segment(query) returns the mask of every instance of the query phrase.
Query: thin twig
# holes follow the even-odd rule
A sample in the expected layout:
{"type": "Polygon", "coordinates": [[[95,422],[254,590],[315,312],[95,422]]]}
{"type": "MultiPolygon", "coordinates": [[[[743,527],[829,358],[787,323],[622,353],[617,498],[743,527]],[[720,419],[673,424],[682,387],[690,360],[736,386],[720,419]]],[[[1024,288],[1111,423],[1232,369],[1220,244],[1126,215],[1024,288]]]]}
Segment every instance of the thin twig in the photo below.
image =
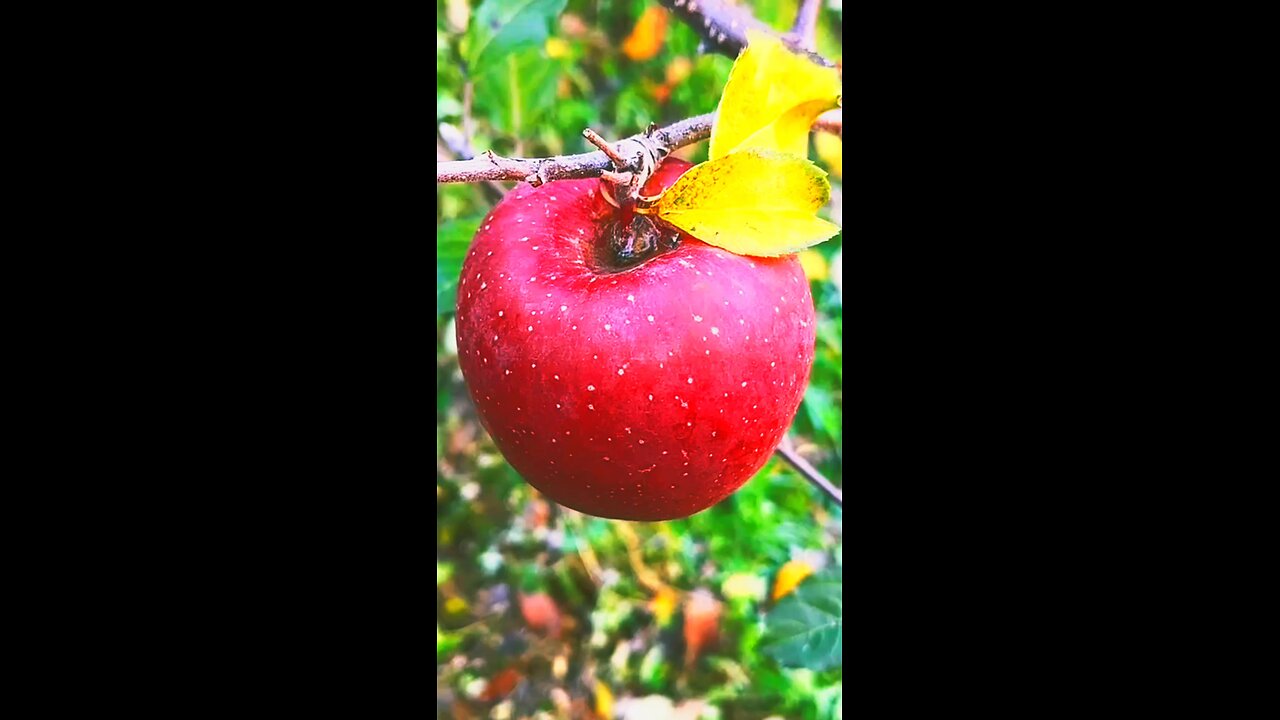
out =
{"type": "MultiPolygon", "coordinates": [[[[451,161],[456,157],[460,157],[465,160],[470,160],[474,155],[471,151],[469,145],[461,135],[461,131],[447,123],[443,123],[438,127],[437,144],[437,163],[451,161]]],[[[495,181],[487,181],[484,185],[484,193],[489,202],[497,202],[506,194],[507,189],[495,181]]]]}
{"type": "Polygon", "coordinates": [[[474,137],[474,122],[472,116],[472,111],[474,92],[474,83],[469,79],[464,83],[463,94],[463,107],[462,124],[463,140],[466,151],[465,155],[458,155],[462,159],[472,159],[475,155],[472,142],[474,137]]]}
{"type": "MultiPolygon", "coordinates": [[[[479,182],[488,180],[509,181],[526,181],[536,186],[554,180],[600,177],[603,171],[614,169],[613,162],[603,151],[538,159],[505,158],[488,151],[471,161],[437,162],[437,182],[479,182]]],[[[617,170],[638,173],[644,169],[644,157],[646,153],[656,153],[664,156],[671,151],[709,137],[714,114],[706,114],[687,119],[656,130],[649,136],[641,133],[616,143],[615,148],[625,161],[625,167],[617,170]]]]}
{"type": "Polygon", "coordinates": [[[828,495],[837,505],[842,507],[842,491],[837,488],[804,458],[798,454],[792,446],[788,437],[784,437],[783,441],[774,451],[795,468],[807,480],[828,495]]]}
{"type": "Polygon", "coordinates": [[[822,0],[802,0],[790,34],[795,36],[800,47],[811,51],[815,50],[817,21],[822,0]]]}
{"type": "Polygon", "coordinates": [[[834,109],[821,114],[816,120],[813,125],[813,129],[827,132],[842,137],[842,109],[834,109]]]}
{"type": "Polygon", "coordinates": [[[597,147],[608,156],[615,166],[620,168],[626,166],[626,160],[619,155],[608,143],[607,141],[592,129],[586,128],[582,133],[584,138],[597,147]]]}

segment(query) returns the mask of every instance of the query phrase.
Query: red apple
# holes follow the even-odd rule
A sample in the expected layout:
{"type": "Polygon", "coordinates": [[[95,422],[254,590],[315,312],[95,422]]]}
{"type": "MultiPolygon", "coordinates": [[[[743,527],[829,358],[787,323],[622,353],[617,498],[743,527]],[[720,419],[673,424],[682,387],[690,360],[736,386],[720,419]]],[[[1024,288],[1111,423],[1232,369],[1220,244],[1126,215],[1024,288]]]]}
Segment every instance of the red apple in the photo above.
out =
{"type": "MultiPolygon", "coordinates": [[[[807,384],[815,349],[815,314],[807,280],[796,257],[758,258],[737,255],[681,234],[679,246],[623,270],[608,263],[610,236],[627,217],[603,198],[601,179],[550,182],[536,188],[523,183],[510,192],[480,225],[464,264],[458,291],[457,342],[460,366],[482,422],[509,463],[532,485],[560,504],[595,516],[632,520],[664,520],[690,516],[729,496],[765,464],[795,415],[807,384]]],[[[691,165],[668,158],[643,190],[647,196],[671,185],[691,165]]]]}

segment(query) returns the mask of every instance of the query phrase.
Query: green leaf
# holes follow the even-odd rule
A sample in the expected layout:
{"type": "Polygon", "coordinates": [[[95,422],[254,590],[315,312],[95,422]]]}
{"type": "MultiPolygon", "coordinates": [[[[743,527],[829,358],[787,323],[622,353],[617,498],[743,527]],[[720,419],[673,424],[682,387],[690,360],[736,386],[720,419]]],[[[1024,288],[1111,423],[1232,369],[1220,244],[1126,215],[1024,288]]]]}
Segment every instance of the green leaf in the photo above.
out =
{"type": "Polygon", "coordinates": [[[767,616],[765,635],[761,642],[762,651],[778,660],[784,667],[799,667],[815,670],[823,670],[842,665],[842,581],[837,575],[814,576],[801,583],[795,592],[783,599],[767,616]]]}
{"type": "Polygon", "coordinates": [[[456,289],[463,262],[468,248],[482,220],[481,216],[457,219],[443,223],[437,229],[437,316],[453,312],[456,308],[456,289]]]}
{"type": "Polygon", "coordinates": [[[508,54],[482,69],[482,74],[475,80],[477,110],[486,114],[491,123],[506,134],[528,139],[529,130],[555,108],[556,90],[562,62],[547,58],[543,49],[531,47],[522,49],[508,54]]]}
{"type": "Polygon", "coordinates": [[[809,419],[815,429],[821,431],[834,442],[839,443],[841,438],[841,409],[836,406],[831,391],[815,384],[811,384],[806,390],[802,403],[809,419]]]}
{"type": "Polygon", "coordinates": [[[567,0],[485,0],[476,11],[468,32],[467,63],[472,72],[484,72],[489,65],[496,64],[512,52],[529,47],[539,47],[547,40],[550,22],[562,12],[567,0]]]}

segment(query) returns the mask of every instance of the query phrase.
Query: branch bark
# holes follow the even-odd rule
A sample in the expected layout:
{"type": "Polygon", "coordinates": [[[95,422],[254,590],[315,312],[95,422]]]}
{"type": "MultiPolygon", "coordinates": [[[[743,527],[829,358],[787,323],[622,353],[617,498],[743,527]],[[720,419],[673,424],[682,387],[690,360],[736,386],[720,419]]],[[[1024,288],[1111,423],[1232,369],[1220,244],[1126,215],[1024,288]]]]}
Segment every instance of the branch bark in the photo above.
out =
{"type": "Polygon", "coordinates": [[[785,34],[779,33],[753,16],[748,9],[731,6],[723,0],[657,0],[660,4],[672,12],[703,37],[709,48],[735,58],[747,42],[746,31],[753,28],[779,38],[793,49],[804,52],[825,66],[835,66],[832,62],[811,51],[811,46],[806,46],[802,38],[793,31],[785,34]]]}
{"type": "Polygon", "coordinates": [[[791,32],[797,39],[798,44],[804,49],[812,51],[816,48],[816,36],[817,20],[822,0],[802,0],[799,8],[791,32]]]}
{"type": "Polygon", "coordinates": [[[645,167],[644,154],[655,153],[660,160],[673,150],[709,137],[714,114],[706,114],[687,119],[653,131],[652,134],[641,133],[616,144],[615,150],[626,162],[624,167],[618,169],[605,153],[599,151],[574,155],[535,159],[501,157],[489,151],[472,160],[437,163],[437,182],[525,181],[535,186],[554,180],[600,177],[603,172],[613,169],[622,172],[640,173],[645,167]]]}
{"type": "Polygon", "coordinates": [[[705,38],[711,48],[734,58],[747,43],[746,29],[753,28],[777,35],[769,26],[755,18],[748,10],[731,6],[721,0],[658,0],[660,4],[682,19],[688,25],[705,38]]]}
{"type": "Polygon", "coordinates": [[[795,451],[789,436],[784,436],[783,440],[775,450],[776,453],[794,467],[804,478],[831,498],[838,506],[842,507],[842,491],[837,488],[806,460],[795,451]]]}
{"type": "Polygon", "coordinates": [[[821,114],[816,120],[813,126],[813,129],[827,132],[842,137],[842,109],[834,109],[821,114]]]}

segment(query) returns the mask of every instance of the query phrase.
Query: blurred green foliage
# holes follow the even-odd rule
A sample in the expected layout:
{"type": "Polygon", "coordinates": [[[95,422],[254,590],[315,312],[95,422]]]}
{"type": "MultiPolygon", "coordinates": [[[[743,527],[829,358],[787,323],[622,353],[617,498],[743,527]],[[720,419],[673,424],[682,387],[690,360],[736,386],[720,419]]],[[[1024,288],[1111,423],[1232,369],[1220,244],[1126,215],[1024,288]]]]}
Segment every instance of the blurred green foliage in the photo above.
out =
{"type": "MultiPolygon", "coordinates": [[[[457,365],[452,322],[459,268],[479,221],[493,204],[482,184],[437,185],[437,714],[444,717],[633,717],[666,703],[688,718],[840,718],[842,695],[839,638],[840,588],[828,582],[842,567],[842,514],[784,462],[774,459],[733,496],[692,518],[664,523],[623,523],[584,516],[543,499],[504,462],[476,418],[457,365]],[[819,571],[778,602],[773,597],[778,571],[793,560],[819,571]]],[[[612,139],[715,109],[733,60],[698,53],[698,35],[671,17],[657,55],[636,61],[620,51],[649,0],[437,0],[437,122],[470,129],[473,149],[530,157],[590,151],[580,132],[587,126],[612,139]]],[[[791,431],[799,450],[837,485],[842,485],[842,294],[837,282],[842,235],[814,248],[811,288],[818,314],[817,351],[810,384],[791,431]]],[[[830,59],[841,58],[840,2],[827,3],[819,22],[818,50],[830,59]]],[[[751,0],[755,15],[779,30],[790,28],[797,0],[751,0]]],[[[841,181],[833,172],[833,206],[822,214],[840,223],[841,181]]],[[[695,163],[706,159],[705,141],[679,153],[695,163]]]]}

